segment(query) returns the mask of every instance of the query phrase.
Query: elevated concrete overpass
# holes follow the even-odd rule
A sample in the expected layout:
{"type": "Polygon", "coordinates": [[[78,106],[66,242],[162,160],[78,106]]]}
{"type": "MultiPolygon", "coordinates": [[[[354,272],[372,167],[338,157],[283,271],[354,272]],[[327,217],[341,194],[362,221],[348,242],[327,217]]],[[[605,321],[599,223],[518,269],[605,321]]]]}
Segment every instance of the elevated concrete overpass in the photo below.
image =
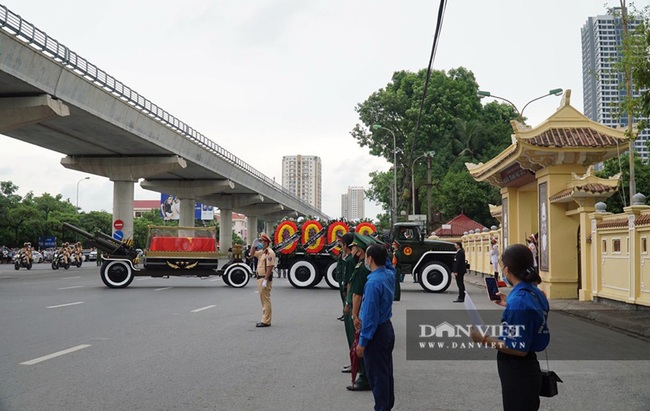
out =
{"type": "Polygon", "coordinates": [[[106,177],[113,182],[113,220],[124,220],[124,236],[128,238],[133,232],[133,210],[134,184],[142,179],[141,188],[175,195],[181,199],[180,225],[193,226],[195,201],[216,206],[221,210],[221,249],[231,246],[232,210],[244,214],[249,218],[249,243],[254,238],[258,219],[271,222],[288,215],[310,215],[328,219],[321,211],[303,202],[274,181],[100,69],[0,4],[0,134],[64,154],[61,163],[64,167],[106,177]]]}

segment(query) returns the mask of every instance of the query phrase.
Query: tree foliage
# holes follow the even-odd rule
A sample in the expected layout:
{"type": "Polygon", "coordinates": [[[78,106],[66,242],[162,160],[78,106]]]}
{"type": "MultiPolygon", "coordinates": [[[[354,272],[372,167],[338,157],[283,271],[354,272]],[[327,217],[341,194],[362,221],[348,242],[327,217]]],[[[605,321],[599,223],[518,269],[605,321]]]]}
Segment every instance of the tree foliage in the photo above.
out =
{"type": "MultiPolygon", "coordinates": [[[[623,212],[623,207],[631,205],[631,200],[627,193],[627,185],[629,181],[629,155],[623,154],[618,157],[613,158],[605,162],[602,170],[596,173],[597,176],[606,178],[621,173],[619,188],[617,192],[606,201],[608,212],[619,213],[623,212]]],[[[640,156],[635,155],[635,163],[634,165],[637,183],[637,192],[642,193],[647,196],[650,195],[650,164],[643,162],[640,156]]]]}
{"type": "MultiPolygon", "coordinates": [[[[477,93],[478,85],[471,71],[462,67],[446,71],[433,71],[431,77],[418,130],[415,136],[419,109],[426,77],[426,69],[416,73],[405,71],[396,72],[385,87],[371,94],[366,101],[358,104],[356,108],[360,121],[350,133],[361,147],[368,147],[370,154],[381,157],[393,164],[393,137],[397,155],[398,201],[397,210],[413,214],[426,213],[427,184],[427,161],[422,157],[424,153],[435,151],[431,166],[432,211],[441,211],[443,219],[448,219],[463,211],[470,217],[486,225],[494,224],[487,207],[488,202],[498,202],[499,194],[497,189],[473,180],[464,166],[465,162],[485,162],[500,152],[510,144],[511,127],[509,121],[518,117],[515,110],[511,105],[493,102],[483,106],[477,93]],[[414,177],[414,194],[411,189],[411,172],[414,177]],[[412,195],[415,195],[415,210],[411,209],[412,195]],[[372,127],[378,123],[382,128],[372,127]]],[[[384,172],[371,173],[370,187],[367,191],[368,198],[381,204],[385,210],[390,210],[392,181],[394,169],[384,172]]],[[[381,222],[389,220],[380,217],[381,222]]]]}
{"type": "Polygon", "coordinates": [[[600,74],[605,81],[618,81],[621,98],[612,102],[615,113],[615,117],[620,119],[622,124],[626,124],[628,112],[639,122],[637,130],[633,133],[627,132],[630,139],[634,139],[638,133],[646,127],[648,114],[643,115],[643,96],[648,91],[641,91],[650,86],[650,77],[643,75],[650,67],[648,60],[648,32],[647,27],[648,9],[639,10],[632,4],[628,7],[625,0],[619,0],[621,8],[612,8],[608,12],[615,17],[622,30],[618,56],[612,63],[611,69],[600,74]],[[630,93],[626,90],[629,81],[630,93]]]}
{"type": "Polygon", "coordinates": [[[625,135],[629,139],[628,158],[627,164],[630,168],[628,173],[629,197],[638,191],[634,155],[636,138],[648,125],[648,115],[650,115],[650,96],[647,91],[650,86],[650,64],[648,60],[648,49],[650,42],[648,27],[648,6],[640,11],[632,3],[628,8],[626,0],[619,0],[620,7],[610,9],[609,13],[614,17],[617,30],[621,29],[618,52],[611,65],[611,69],[600,73],[602,82],[617,82],[619,89],[619,98],[614,100],[611,104],[615,118],[619,118],[619,124],[626,125],[625,135]]]}

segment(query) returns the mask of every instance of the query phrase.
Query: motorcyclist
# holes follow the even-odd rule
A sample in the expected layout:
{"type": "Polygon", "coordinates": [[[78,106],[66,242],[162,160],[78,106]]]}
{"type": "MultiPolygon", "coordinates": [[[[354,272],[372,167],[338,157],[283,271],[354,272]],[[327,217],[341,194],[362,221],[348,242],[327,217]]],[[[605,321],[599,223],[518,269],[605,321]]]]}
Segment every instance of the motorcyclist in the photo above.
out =
{"type": "Polygon", "coordinates": [[[21,254],[24,255],[25,259],[25,264],[28,266],[32,259],[32,247],[30,242],[24,242],[23,247],[20,251],[21,254]]]}
{"type": "Polygon", "coordinates": [[[77,242],[74,247],[74,251],[77,263],[83,261],[83,250],[81,242],[77,242]]]}
{"type": "Polygon", "coordinates": [[[63,263],[66,264],[70,262],[70,253],[69,244],[68,242],[64,242],[59,250],[60,252],[63,263]]]}

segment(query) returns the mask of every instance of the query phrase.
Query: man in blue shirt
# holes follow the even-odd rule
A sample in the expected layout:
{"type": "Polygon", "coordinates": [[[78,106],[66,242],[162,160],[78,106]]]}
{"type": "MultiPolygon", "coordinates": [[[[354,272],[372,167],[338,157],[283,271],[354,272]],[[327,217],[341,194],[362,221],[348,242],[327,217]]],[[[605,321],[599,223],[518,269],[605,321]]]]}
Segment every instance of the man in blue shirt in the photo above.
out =
{"type": "Polygon", "coordinates": [[[361,328],[359,342],[357,346],[357,356],[364,358],[368,380],[370,384],[375,402],[375,410],[391,410],[394,405],[394,386],[392,353],[395,341],[394,329],[390,320],[392,316],[392,303],[394,298],[396,270],[387,258],[387,250],[383,245],[373,244],[366,248],[365,264],[371,272],[364,287],[364,294],[360,312],[361,328]]]}

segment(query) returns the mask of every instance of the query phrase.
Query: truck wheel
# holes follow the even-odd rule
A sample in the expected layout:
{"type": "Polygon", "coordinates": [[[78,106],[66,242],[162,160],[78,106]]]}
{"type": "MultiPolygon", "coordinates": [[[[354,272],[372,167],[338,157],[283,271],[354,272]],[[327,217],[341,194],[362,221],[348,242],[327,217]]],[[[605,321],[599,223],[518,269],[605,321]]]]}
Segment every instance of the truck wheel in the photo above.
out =
{"type": "Polygon", "coordinates": [[[449,268],[443,263],[436,261],[430,261],[420,270],[419,277],[419,282],[421,286],[425,291],[439,293],[443,292],[451,285],[451,276],[449,268]]]}
{"type": "Polygon", "coordinates": [[[327,268],[326,272],[324,276],[326,282],[329,287],[333,289],[339,289],[339,284],[336,280],[335,278],[335,274],[337,263],[336,261],[330,264],[327,268]]]}
{"type": "Polygon", "coordinates": [[[250,278],[251,270],[249,266],[243,263],[237,263],[229,266],[223,274],[224,282],[230,286],[236,288],[241,288],[245,287],[248,283],[250,278]]]}
{"type": "Polygon", "coordinates": [[[315,266],[312,262],[305,260],[297,260],[290,268],[288,278],[292,286],[296,288],[307,288],[315,286],[323,277],[319,276],[315,266]]]}
{"type": "Polygon", "coordinates": [[[101,278],[105,285],[110,288],[125,288],[133,281],[134,277],[133,272],[128,262],[116,260],[117,261],[107,261],[103,263],[100,272],[101,278]]]}

